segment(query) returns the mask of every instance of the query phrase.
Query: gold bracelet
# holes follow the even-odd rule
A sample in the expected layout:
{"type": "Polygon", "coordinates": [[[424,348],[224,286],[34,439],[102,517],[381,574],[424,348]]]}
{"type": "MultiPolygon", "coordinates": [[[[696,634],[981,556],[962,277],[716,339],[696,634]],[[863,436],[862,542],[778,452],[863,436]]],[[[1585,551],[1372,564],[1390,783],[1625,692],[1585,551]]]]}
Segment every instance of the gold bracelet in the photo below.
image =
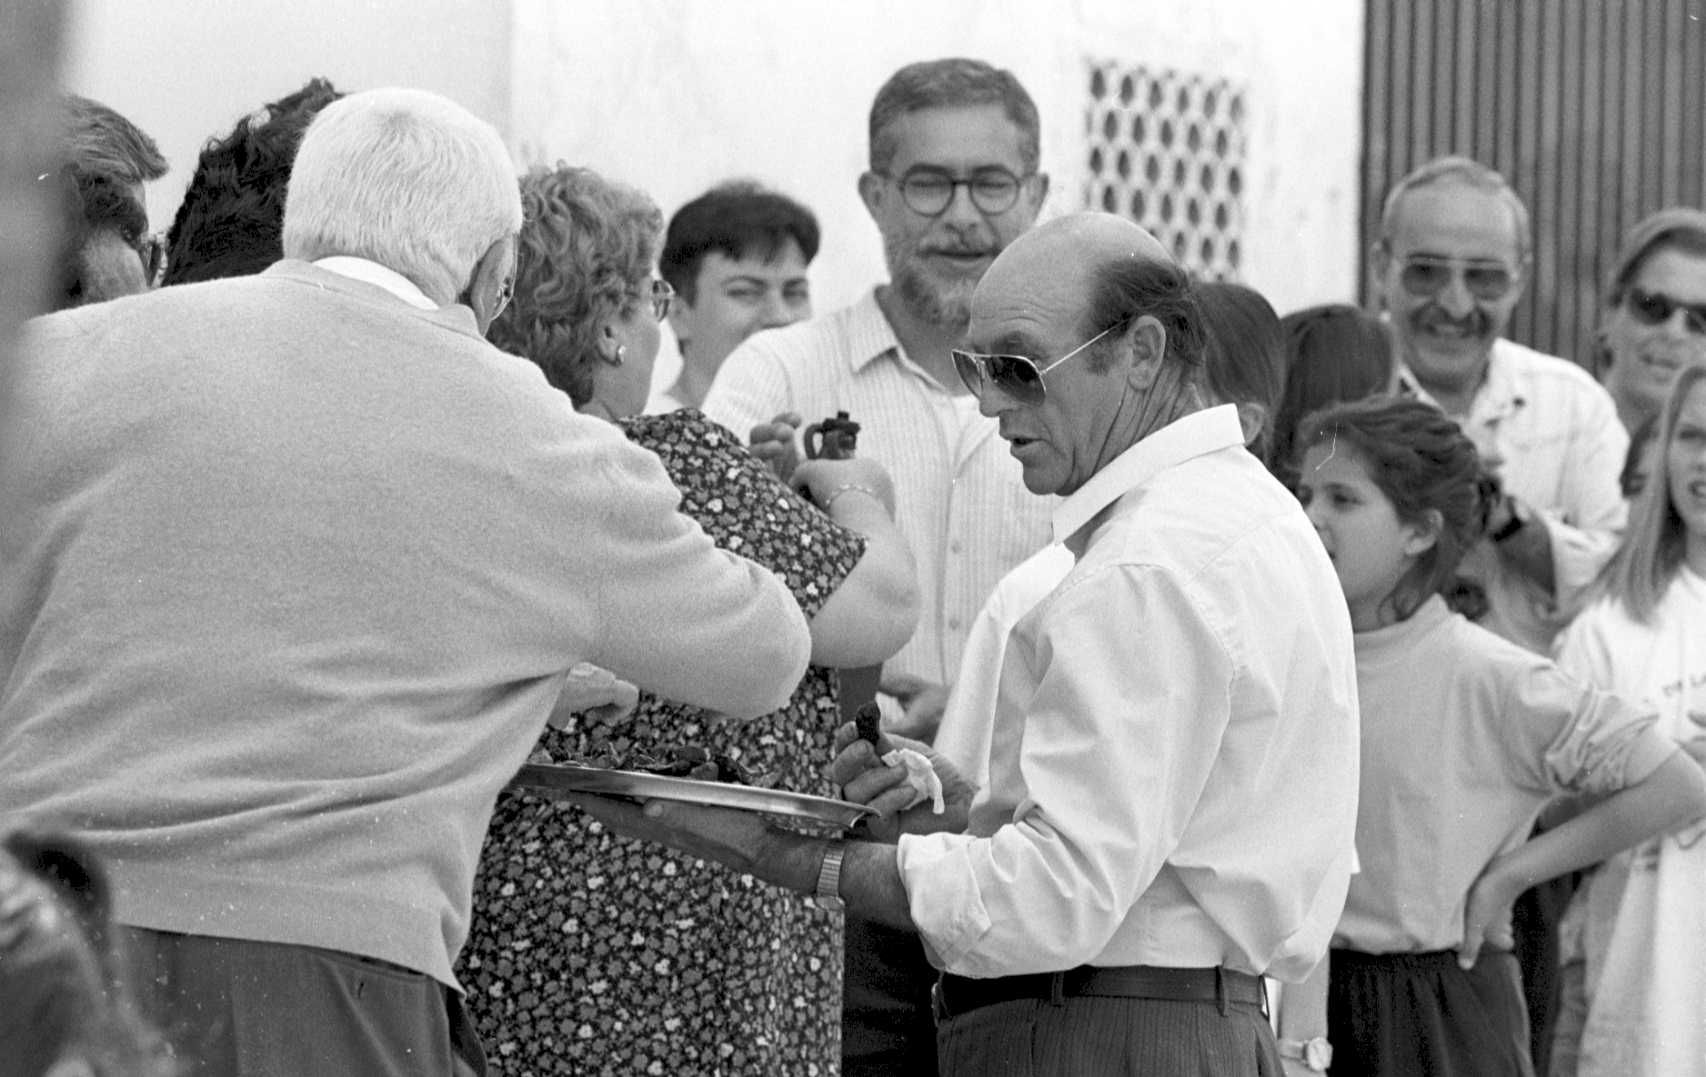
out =
{"type": "Polygon", "coordinates": [[[879,505],[884,505],[883,500],[876,490],[866,485],[855,483],[847,483],[834,488],[826,497],[823,502],[823,508],[826,513],[830,510],[834,502],[842,495],[848,492],[858,491],[866,494],[877,501],[879,505]]]}

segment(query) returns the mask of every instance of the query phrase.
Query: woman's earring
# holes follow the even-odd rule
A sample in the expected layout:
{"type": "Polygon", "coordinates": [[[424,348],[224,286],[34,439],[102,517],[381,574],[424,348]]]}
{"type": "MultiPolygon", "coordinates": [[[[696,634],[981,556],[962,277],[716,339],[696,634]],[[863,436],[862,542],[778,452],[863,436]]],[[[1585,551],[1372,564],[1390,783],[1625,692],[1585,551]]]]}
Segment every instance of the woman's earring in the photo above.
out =
{"type": "Polygon", "coordinates": [[[626,350],[625,345],[618,343],[611,365],[618,366],[622,365],[625,359],[626,350]]]}

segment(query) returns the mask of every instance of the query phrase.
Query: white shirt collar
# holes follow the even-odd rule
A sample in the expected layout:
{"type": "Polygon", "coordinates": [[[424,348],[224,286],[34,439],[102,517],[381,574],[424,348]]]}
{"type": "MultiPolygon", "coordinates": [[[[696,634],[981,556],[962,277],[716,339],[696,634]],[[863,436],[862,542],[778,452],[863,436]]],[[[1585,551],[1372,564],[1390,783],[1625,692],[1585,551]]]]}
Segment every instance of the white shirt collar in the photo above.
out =
{"type": "Polygon", "coordinates": [[[1141,486],[1161,472],[1197,455],[1245,444],[1235,405],[1225,404],[1185,415],[1137,442],[1089,478],[1080,488],[1062,500],[1053,513],[1053,533],[1056,541],[1066,542],[1126,493],[1141,486]]]}
{"type": "Polygon", "coordinates": [[[401,274],[375,261],[354,256],[330,256],[316,260],[312,264],[324,270],[382,288],[413,307],[424,310],[438,310],[439,305],[426,296],[418,286],[401,274]]]}

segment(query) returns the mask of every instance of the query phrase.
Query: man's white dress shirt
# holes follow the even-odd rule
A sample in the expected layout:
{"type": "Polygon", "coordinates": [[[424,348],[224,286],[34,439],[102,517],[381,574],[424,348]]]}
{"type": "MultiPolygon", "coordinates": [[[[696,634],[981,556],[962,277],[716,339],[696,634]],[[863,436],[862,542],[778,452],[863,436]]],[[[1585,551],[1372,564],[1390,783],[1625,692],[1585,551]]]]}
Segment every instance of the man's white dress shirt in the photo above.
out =
{"type": "Polygon", "coordinates": [[[1297,502],[1244,448],[1235,408],[1222,406],[1179,419],[1126,451],[1058,506],[1053,527],[1077,559],[1066,579],[1016,624],[997,670],[965,670],[965,677],[999,676],[986,785],[972,806],[967,833],[904,836],[897,853],[912,915],[937,966],[961,976],[992,977],[1096,965],[1214,966],[1300,979],[1322,958],[1343,904],[1352,865],[1358,774],[1356,687],[1350,621],[1334,570],[1297,502]]]}

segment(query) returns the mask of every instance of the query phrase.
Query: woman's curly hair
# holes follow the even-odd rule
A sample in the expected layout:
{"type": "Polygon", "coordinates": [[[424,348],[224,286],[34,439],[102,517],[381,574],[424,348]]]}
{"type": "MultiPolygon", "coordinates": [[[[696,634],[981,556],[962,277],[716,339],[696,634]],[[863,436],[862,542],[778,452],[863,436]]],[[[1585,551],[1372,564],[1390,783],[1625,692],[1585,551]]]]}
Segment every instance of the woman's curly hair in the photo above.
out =
{"type": "Polygon", "coordinates": [[[493,345],[539,364],[551,384],[569,395],[576,408],[584,405],[593,395],[592,373],[599,327],[609,318],[632,312],[632,305],[651,299],[643,286],[655,262],[663,228],[663,214],[647,195],[635,188],[606,179],[592,170],[559,164],[555,168],[533,168],[520,181],[525,220],[519,238],[514,298],[487,331],[493,345]]]}
{"type": "Polygon", "coordinates": [[[1455,573],[1464,556],[1484,534],[1489,517],[1501,494],[1498,482],[1485,471],[1476,448],[1457,423],[1432,404],[1405,397],[1375,397],[1333,406],[1313,413],[1300,423],[1297,443],[1300,452],[1323,444],[1356,451],[1366,464],[1369,478],[1391,502],[1402,522],[1435,529],[1436,541],[1399,581],[1388,600],[1400,621],[1407,618],[1434,593],[1446,595],[1454,607],[1472,618],[1485,610],[1484,592],[1456,578],[1455,573]]]}

